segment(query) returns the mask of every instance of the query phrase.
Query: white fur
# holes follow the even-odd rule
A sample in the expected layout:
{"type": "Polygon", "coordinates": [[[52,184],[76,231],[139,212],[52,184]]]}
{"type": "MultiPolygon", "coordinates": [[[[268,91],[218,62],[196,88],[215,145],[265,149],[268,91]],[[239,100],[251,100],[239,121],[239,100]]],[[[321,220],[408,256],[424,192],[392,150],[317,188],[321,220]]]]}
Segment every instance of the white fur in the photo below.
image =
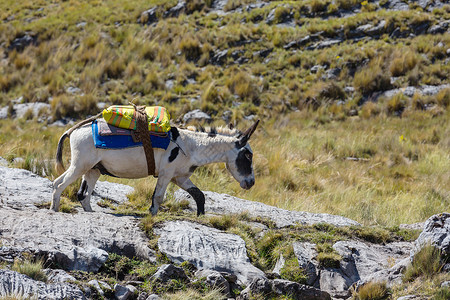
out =
{"type": "MultiPolygon", "coordinates": [[[[236,180],[245,188],[250,188],[246,182],[250,181],[254,182],[253,168],[249,176],[241,176],[237,170],[236,161],[239,150],[235,147],[238,137],[218,134],[214,137],[208,137],[208,133],[194,132],[187,130],[178,129],[179,135],[175,142],[171,141],[166,150],[154,148],[155,164],[155,171],[158,178],[154,194],[151,210],[152,214],[156,214],[160,205],[163,201],[165,192],[169,182],[173,182],[185,190],[196,186],[188,179],[192,174],[191,167],[205,165],[211,163],[222,162],[226,163],[227,168],[236,180]],[[178,155],[174,161],[168,162],[172,151],[176,146],[180,148],[178,155]]],[[[54,181],[54,188],[51,209],[59,211],[60,195],[65,188],[81,176],[87,181],[88,188],[86,198],[81,202],[85,211],[92,211],[90,204],[90,197],[101,171],[92,168],[99,162],[113,175],[124,178],[140,178],[148,176],[146,159],[144,153],[143,147],[138,147],[114,150],[106,149],[99,149],[95,147],[90,126],[84,126],[74,130],[70,136],[71,156],[71,164],[67,170],[54,181]]],[[[249,144],[244,147],[251,151],[249,144]]]]}

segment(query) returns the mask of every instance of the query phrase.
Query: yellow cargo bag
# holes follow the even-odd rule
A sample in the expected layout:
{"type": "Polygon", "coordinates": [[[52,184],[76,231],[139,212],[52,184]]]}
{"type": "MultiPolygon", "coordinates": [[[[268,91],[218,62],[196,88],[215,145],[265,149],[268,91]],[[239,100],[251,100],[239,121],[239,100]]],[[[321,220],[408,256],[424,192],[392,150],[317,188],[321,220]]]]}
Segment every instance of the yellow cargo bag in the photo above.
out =
{"type": "MultiPolygon", "coordinates": [[[[107,123],[112,125],[118,127],[126,129],[136,130],[136,121],[134,115],[135,108],[131,105],[127,106],[114,105],[107,108],[103,110],[102,115],[104,119],[107,123]]],[[[170,115],[164,107],[158,106],[150,106],[145,109],[147,114],[149,129],[149,131],[154,132],[168,132],[170,129],[170,115]]]]}

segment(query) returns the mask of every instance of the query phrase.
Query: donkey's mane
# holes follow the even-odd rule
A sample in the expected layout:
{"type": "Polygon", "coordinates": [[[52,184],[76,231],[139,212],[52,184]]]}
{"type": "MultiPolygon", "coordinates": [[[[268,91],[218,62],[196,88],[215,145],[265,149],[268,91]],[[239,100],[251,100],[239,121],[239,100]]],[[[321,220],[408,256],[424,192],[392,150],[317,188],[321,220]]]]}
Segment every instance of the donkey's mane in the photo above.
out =
{"type": "Polygon", "coordinates": [[[194,126],[189,126],[188,125],[187,130],[195,132],[207,133],[210,136],[214,136],[218,135],[229,136],[234,137],[240,134],[241,134],[241,132],[235,128],[231,129],[228,127],[222,127],[224,126],[216,127],[207,127],[199,126],[198,128],[194,126]]]}

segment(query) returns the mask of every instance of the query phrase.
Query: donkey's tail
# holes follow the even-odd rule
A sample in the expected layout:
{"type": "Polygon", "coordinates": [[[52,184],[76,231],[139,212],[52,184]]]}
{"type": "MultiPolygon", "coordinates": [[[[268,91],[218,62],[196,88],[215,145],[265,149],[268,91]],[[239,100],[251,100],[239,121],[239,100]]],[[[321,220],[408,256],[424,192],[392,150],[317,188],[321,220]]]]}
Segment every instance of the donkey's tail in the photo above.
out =
{"type": "Polygon", "coordinates": [[[100,113],[80,122],[75,125],[68,130],[60,137],[57,148],[56,159],[56,170],[58,174],[62,174],[65,170],[62,159],[63,148],[64,144],[64,140],[69,137],[74,130],[88,123],[89,123],[102,116],[102,113],[100,113]]]}
{"type": "Polygon", "coordinates": [[[58,143],[56,157],[56,170],[58,174],[62,174],[65,170],[62,159],[62,155],[64,143],[63,143],[66,138],[69,137],[67,130],[60,138],[58,143]]]}

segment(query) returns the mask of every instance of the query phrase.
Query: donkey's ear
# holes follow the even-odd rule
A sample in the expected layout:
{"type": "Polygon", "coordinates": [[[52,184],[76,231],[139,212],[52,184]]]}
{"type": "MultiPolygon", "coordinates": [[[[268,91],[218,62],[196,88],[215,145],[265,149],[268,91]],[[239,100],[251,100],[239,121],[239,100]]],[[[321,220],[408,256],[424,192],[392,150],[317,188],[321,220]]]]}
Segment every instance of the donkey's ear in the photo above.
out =
{"type": "Polygon", "coordinates": [[[260,121],[261,120],[257,120],[254,124],[243,133],[239,136],[241,137],[239,141],[239,143],[241,146],[242,147],[246,145],[251,136],[255,131],[260,121]]]}

